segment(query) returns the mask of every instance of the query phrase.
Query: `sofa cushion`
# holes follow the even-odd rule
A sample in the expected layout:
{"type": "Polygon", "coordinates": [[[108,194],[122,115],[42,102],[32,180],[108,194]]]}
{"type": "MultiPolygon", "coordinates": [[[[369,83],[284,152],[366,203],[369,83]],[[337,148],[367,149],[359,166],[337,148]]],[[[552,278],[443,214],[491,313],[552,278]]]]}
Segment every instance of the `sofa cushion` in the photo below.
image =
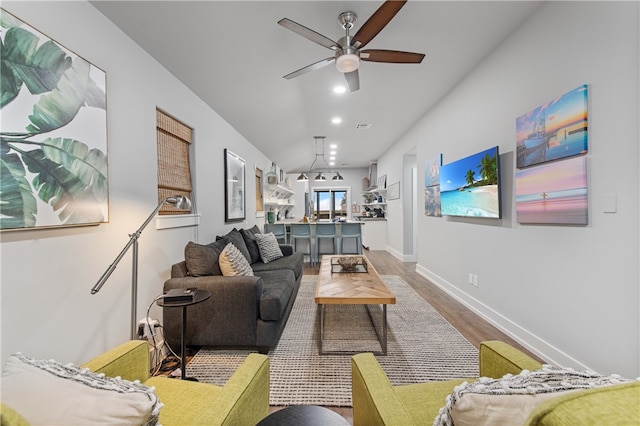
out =
{"type": "Polygon", "coordinates": [[[267,263],[261,261],[253,264],[252,267],[255,273],[259,276],[258,272],[279,270],[286,269],[293,271],[295,276],[296,281],[300,278],[303,272],[303,253],[299,252],[295,252],[289,256],[285,256],[267,263]]]}
{"type": "Polygon", "coordinates": [[[261,260],[265,263],[267,263],[280,258],[284,256],[279,246],[277,239],[273,233],[267,233],[265,234],[259,234],[255,235],[256,240],[259,248],[261,260]]]}
{"type": "Polygon", "coordinates": [[[255,276],[249,263],[242,253],[238,250],[232,242],[230,242],[225,247],[219,258],[219,266],[224,276],[255,276]]]}
{"type": "Polygon", "coordinates": [[[244,229],[241,229],[240,232],[244,240],[246,246],[250,255],[250,263],[254,263],[261,260],[259,248],[256,239],[255,235],[256,233],[254,229],[257,227],[253,226],[255,227],[248,230],[244,229]]]}
{"type": "Polygon", "coordinates": [[[499,379],[494,379],[483,377],[472,383],[465,382],[454,389],[453,393],[447,397],[446,403],[434,421],[434,425],[447,425],[452,422],[458,426],[484,424],[499,425],[522,424],[541,402],[569,393],[596,387],[602,387],[629,381],[617,375],[605,376],[590,371],[578,371],[568,368],[560,368],[544,365],[542,369],[534,371],[523,370],[520,374],[514,375],[509,374],[499,379]]]}
{"type": "Polygon", "coordinates": [[[290,270],[284,269],[282,270],[264,271],[259,274],[263,281],[263,291],[259,301],[260,318],[265,321],[272,321],[279,320],[284,312],[292,296],[295,283],[295,274],[290,270]]]}
{"type": "Polygon", "coordinates": [[[115,378],[110,378],[70,364],[64,365],[51,360],[38,360],[15,353],[8,360],[2,375],[2,395],[3,403],[11,407],[31,424],[88,424],[97,425],[126,424],[155,425],[158,421],[161,404],[151,388],[139,383],[115,378]]]}
{"type": "Polygon", "coordinates": [[[224,240],[227,243],[232,242],[240,252],[244,255],[248,262],[251,262],[251,257],[247,248],[246,244],[242,235],[235,227],[230,232],[223,236],[217,236],[216,241],[224,240]]]}
{"type": "Polygon", "coordinates": [[[185,261],[187,270],[189,275],[194,276],[223,275],[219,267],[219,257],[226,244],[224,241],[218,241],[205,245],[198,244],[190,241],[185,247],[185,261]]]}

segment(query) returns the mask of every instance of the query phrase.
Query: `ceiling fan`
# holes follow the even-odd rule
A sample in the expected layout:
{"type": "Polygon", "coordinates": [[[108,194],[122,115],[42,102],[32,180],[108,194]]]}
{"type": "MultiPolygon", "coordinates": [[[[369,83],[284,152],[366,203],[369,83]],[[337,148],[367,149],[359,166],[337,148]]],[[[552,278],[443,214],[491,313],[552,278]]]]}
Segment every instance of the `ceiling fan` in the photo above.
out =
{"type": "Polygon", "coordinates": [[[357,17],[354,12],[344,12],[339,15],[338,22],[344,29],[346,34],[336,42],[329,38],[287,18],[281,19],[278,24],[314,42],[335,52],[333,56],[321,60],[284,76],[285,79],[291,79],[311,71],[317,70],[335,61],[337,70],[344,73],[351,92],[357,91],[359,87],[359,78],[358,69],[361,60],[365,61],[391,63],[421,63],[425,55],[418,53],[390,50],[370,49],[362,50],[393,18],[407,1],[386,0],[352,37],[349,32],[355,24],[357,17]]]}

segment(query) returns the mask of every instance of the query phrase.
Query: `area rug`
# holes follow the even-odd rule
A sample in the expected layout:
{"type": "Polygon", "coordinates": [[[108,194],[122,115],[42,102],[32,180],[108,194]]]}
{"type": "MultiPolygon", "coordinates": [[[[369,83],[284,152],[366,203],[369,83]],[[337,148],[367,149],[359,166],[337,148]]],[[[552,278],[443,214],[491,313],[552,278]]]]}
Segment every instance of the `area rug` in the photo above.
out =
{"type": "MultiPolygon", "coordinates": [[[[478,377],[478,350],[470,343],[429,304],[398,276],[380,276],[396,297],[396,305],[388,305],[388,355],[375,355],[393,385],[445,380],[461,377],[478,377]]],[[[314,297],[317,275],[303,276],[300,289],[289,319],[278,345],[270,351],[270,406],[304,405],[302,404],[341,407],[351,407],[351,367],[349,355],[318,355],[318,333],[316,322],[317,308],[314,297]]],[[[356,305],[328,305],[325,309],[325,336],[323,349],[329,351],[348,350],[377,353],[381,349],[365,307],[356,305]]],[[[221,350],[214,348],[202,348],[187,365],[187,375],[207,383],[223,385],[250,352],[246,350],[221,350]]],[[[371,312],[377,327],[381,327],[381,308],[373,305],[371,312]]]]}

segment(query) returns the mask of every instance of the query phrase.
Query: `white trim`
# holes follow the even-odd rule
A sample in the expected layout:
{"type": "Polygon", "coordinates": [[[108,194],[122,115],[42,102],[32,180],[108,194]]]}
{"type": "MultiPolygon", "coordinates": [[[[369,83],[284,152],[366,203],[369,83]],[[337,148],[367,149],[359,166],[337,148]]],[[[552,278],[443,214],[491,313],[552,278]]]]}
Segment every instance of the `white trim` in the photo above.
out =
{"type": "Polygon", "coordinates": [[[187,214],[185,215],[165,215],[156,217],[156,229],[167,229],[184,227],[195,226],[199,225],[200,214],[187,214]]]}
{"type": "Polygon", "coordinates": [[[414,255],[406,255],[398,251],[392,247],[388,245],[386,247],[386,251],[402,262],[417,262],[417,257],[414,255]]]}
{"type": "Polygon", "coordinates": [[[480,301],[456,287],[431,271],[418,264],[416,266],[416,273],[424,277],[458,301],[509,336],[548,363],[553,365],[593,370],[581,362],[548,343],[519,325],[515,323],[489,307],[480,301]]]}

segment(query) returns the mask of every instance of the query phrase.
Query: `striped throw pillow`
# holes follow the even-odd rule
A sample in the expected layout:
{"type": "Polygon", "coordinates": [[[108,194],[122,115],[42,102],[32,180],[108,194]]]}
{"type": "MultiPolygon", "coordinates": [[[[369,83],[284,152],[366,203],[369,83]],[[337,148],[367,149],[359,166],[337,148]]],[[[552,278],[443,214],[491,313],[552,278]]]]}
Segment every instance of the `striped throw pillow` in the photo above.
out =
{"type": "Polygon", "coordinates": [[[246,258],[234,244],[230,242],[226,245],[219,258],[219,265],[223,275],[226,276],[254,276],[253,270],[248,262],[246,258]]]}

